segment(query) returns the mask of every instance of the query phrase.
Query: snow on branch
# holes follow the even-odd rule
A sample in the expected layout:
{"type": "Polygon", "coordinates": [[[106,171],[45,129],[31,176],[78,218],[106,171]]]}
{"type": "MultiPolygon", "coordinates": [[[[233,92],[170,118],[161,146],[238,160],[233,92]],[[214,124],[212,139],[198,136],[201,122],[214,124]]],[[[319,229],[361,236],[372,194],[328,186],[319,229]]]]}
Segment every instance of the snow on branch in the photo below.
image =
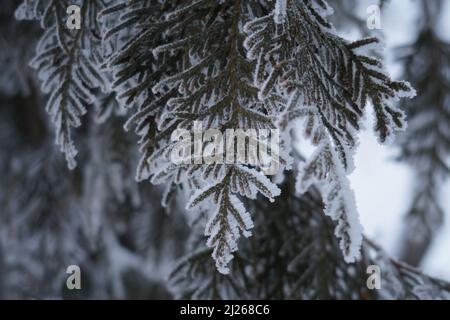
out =
{"type": "Polygon", "coordinates": [[[96,39],[93,35],[98,27],[97,23],[90,18],[99,8],[97,2],[82,2],[80,12],[82,16],[83,26],[79,29],[69,30],[66,25],[66,4],[62,1],[40,1],[36,0],[23,3],[16,12],[16,17],[23,19],[32,19],[39,20],[45,31],[37,46],[36,54],[30,64],[34,69],[38,70],[39,77],[42,82],[42,92],[51,93],[47,103],[46,108],[56,129],[56,143],[65,155],[69,169],[74,169],[76,165],[75,158],[78,152],[74,144],[72,136],[72,128],[80,127],[82,117],[95,100],[94,89],[99,88],[106,90],[104,77],[98,67],[101,58],[93,45],[96,39]]]}
{"type": "Polygon", "coordinates": [[[366,111],[366,105],[371,102],[375,115],[374,130],[381,143],[390,140],[396,131],[405,129],[404,112],[394,105],[401,97],[413,97],[415,92],[408,83],[394,81],[386,74],[380,61],[364,54],[365,50],[379,42],[378,38],[368,38],[350,43],[337,35],[327,18],[331,11],[325,1],[306,0],[302,1],[277,1],[273,12],[265,17],[259,17],[247,23],[244,27],[247,37],[244,44],[248,52],[247,57],[252,60],[256,60],[259,69],[255,83],[259,84],[259,96],[263,98],[273,92],[283,92],[289,99],[279,124],[290,129],[289,123],[300,118],[305,122],[304,133],[317,147],[316,153],[302,166],[298,180],[298,190],[304,192],[314,183],[320,187],[325,204],[325,213],[337,221],[336,235],[341,239],[341,246],[347,261],[353,262],[358,254],[362,239],[353,192],[350,188],[346,175],[353,171],[353,154],[357,146],[359,130],[366,111]]]}

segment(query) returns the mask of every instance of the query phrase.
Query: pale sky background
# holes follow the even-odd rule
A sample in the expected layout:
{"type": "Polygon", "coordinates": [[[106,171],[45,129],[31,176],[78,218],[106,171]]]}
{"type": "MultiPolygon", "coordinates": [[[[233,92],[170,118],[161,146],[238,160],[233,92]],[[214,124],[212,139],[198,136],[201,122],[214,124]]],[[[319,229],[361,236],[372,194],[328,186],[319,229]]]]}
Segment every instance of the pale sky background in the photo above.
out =
{"type": "MultiPolygon", "coordinates": [[[[394,160],[397,151],[395,146],[380,145],[372,131],[373,125],[371,110],[369,107],[366,122],[366,128],[360,135],[360,144],[356,153],[355,164],[356,169],[350,176],[351,185],[355,193],[358,208],[365,235],[379,243],[392,256],[396,257],[403,224],[403,219],[412,201],[411,196],[413,185],[411,170],[406,164],[394,160]]],[[[417,19],[419,7],[417,0],[391,0],[384,11],[381,22],[384,41],[386,48],[384,52],[388,70],[393,78],[400,79],[402,71],[401,65],[397,64],[393,55],[393,49],[401,45],[412,43],[417,35],[417,19]]],[[[450,182],[442,190],[442,204],[446,213],[445,224],[441,229],[437,238],[429,251],[421,268],[429,274],[450,281],[450,197],[450,182]]],[[[444,31],[450,31],[450,1],[444,1],[444,18],[439,27],[445,37],[450,37],[450,33],[445,36],[444,31]]],[[[379,0],[360,0],[358,9],[363,17],[369,17],[365,10],[371,5],[377,4],[379,0]]],[[[306,155],[312,154],[313,148],[305,143],[303,138],[299,138],[301,152],[306,155]]],[[[352,39],[360,36],[356,34],[348,34],[345,38],[352,39]]],[[[328,1],[332,7],[334,1],[328,1]]]]}

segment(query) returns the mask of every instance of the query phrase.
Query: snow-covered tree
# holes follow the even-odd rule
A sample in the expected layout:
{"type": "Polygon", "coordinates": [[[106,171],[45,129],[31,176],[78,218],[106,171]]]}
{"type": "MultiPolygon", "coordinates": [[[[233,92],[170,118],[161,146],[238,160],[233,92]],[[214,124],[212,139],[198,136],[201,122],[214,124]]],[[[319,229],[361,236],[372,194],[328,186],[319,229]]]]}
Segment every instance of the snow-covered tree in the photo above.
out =
{"type": "MultiPolygon", "coordinates": [[[[357,151],[358,135],[369,106],[375,115],[374,131],[381,143],[392,140],[397,130],[405,130],[404,113],[398,106],[399,99],[416,94],[408,83],[391,79],[379,59],[371,57],[378,38],[365,38],[351,43],[338,34],[330,22],[331,9],[324,0],[74,0],[26,0],[19,4],[14,17],[38,22],[43,33],[30,22],[12,23],[12,10],[8,11],[11,26],[32,28],[23,34],[33,39],[17,47],[26,52],[38,42],[31,64],[39,79],[27,70],[29,91],[23,93],[25,110],[10,110],[20,95],[12,89],[6,95],[0,129],[8,153],[0,155],[7,183],[0,197],[7,210],[2,211],[0,265],[16,277],[7,278],[1,287],[23,297],[61,295],[65,267],[75,261],[87,271],[87,298],[165,297],[164,280],[170,265],[170,289],[177,298],[352,298],[448,298],[449,286],[386,256],[380,248],[364,238],[348,176],[353,171],[353,154],[357,151]],[[377,294],[366,288],[366,268],[373,264],[382,265],[383,275],[392,283],[377,294]],[[290,135],[297,127],[317,149],[307,160],[298,154],[290,135]],[[277,170],[269,173],[265,161],[243,161],[241,157],[253,160],[252,145],[265,149],[277,170]],[[25,138],[35,137],[31,130],[43,132],[33,148],[6,138],[21,130],[25,138]],[[232,134],[220,143],[215,143],[218,134],[242,130],[248,134],[248,144],[239,149],[239,137],[232,134]],[[173,162],[173,153],[180,150],[174,135],[191,132],[195,139],[184,141],[180,163],[173,162]],[[79,6],[80,28],[67,27],[68,5],[79,6]],[[48,139],[53,126],[58,147],[63,153],[70,171],[65,169],[48,139]],[[199,148],[195,137],[206,131],[218,133],[199,148]],[[274,145],[263,135],[252,136],[251,132],[278,132],[274,145]],[[21,119],[33,116],[24,129],[12,120],[11,112],[21,119]],[[45,118],[38,108],[44,101],[49,118],[45,118]],[[231,150],[237,154],[221,162],[231,150]],[[133,136],[132,131],[139,137],[136,149],[133,136]],[[183,251],[186,256],[174,264],[183,251]],[[42,96],[35,88],[40,83],[42,96]],[[138,184],[133,180],[152,182],[138,184]]],[[[24,66],[23,56],[7,56],[15,61],[15,66],[24,66]]]]}

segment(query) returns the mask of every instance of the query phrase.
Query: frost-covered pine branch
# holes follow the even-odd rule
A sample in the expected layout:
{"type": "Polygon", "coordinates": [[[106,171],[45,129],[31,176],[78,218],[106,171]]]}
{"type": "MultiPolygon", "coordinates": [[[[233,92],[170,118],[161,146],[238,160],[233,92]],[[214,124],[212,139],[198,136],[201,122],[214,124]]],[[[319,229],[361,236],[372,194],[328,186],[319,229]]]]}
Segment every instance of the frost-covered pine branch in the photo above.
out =
{"type": "MultiPolygon", "coordinates": [[[[79,132],[79,166],[60,183],[63,169],[57,160],[47,161],[53,153],[45,135],[41,139],[47,147],[25,154],[13,123],[5,121],[19,114],[1,109],[0,134],[8,152],[0,154],[0,166],[7,174],[7,183],[0,186],[13,193],[0,193],[0,204],[8,209],[1,212],[0,236],[11,235],[11,229],[21,234],[0,243],[0,267],[10,274],[19,268],[38,285],[46,286],[41,296],[60,295],[61,280],[50,276],[73,256],[86,268],[90,289],[83,292],[94,298],[155,297],[150,283],[164,281],[167,268],[182,251],[186,254],[172,271],[171,285],[174,296],[186,298],[349,299],[447,297],[448,285],[392,259],[362,236],[353,194],[348,180],[362,119],[371,104],[375,115],[375,131],[381,142],[390,140],[395,132],[404,128],[403,113],[395,105],[399,98],[413,91],[406,83],[391,81],[379,61],[366,52],[379,41],[373,37],[351,43],[339,36],[328,21],[331,11],[323,0],[279,0],[275,1],[241,0],[127,0],[69,1],[81,7],[81,29],[69,31],[65,24],[68,1],[26,0],[17,12],[18,17],[40,21],[45,30],[39,46],[36,65],[45,85],[56,97],[50,98],[49,107],[63,121],[57,135],[67,153],[70,167],[74,165],[71,133],[85,111],[69,100],[79,98],[88,113],[79,132]],[[278,176],[267,176],[263,166],[245,163],[194,163],[201,158],[194,152],[191,163],[175,164],[169,156],[176,147],[171,138],[176,132],[210,130],[280,130],[278,176]],[[299,160],[289,135],[297,124],[302,119],[304,136],[316,145],[316,152],[307,159],[299,160]],[[368,291],[366,267],[379,263],[389,284],[380,292],[368,291]],[[149,184],[135,185],[131,176],[137,164],[136,179],[164,185],[165,191],[149,184]],[[139,136],[140,161],[134,147],[133,136],[123,131],[123,126],[139,136]],[[36,257],[35,252],[50,258],[51,264],[36,257]],[[186,241],[185,218],[191,227],[186,241]],[[67,84],[66,91],[58,93],[58,85],[67,84]],[[40,246],[38,252],[33,243],[37,238],[40,246]],[[101,271],[93,278],[90,270],[101,271]],[[186,203],[191,212],[183,212],[186,203]],[[152,291],[143,293],[135,287],[152,291]],[[42,160],[34,167],[34,159],[42,160]],[[20,219],[28,223],[19,226],[20,219]]],[[[25,297],[35,296],[35,290],[21,286],[25,297]]],[[[8,289],[18,285],[13,277],[8,277],[8,289]]],[[[195,150],[196,144],[190,140],[188,147],[195,150]]],[[[253,144],[266,142],[249,139],[253,144]]]]}
{"type": "Polygon", "coordinates": [[[30,0],[23,3],[16,11],[16,18],[26,20],[38,20],[45,31],[38,43],[36,51],[36,55],[30,63],[32,67],[38,70],[39,77],[42,81],[42,92],[51,93],[47,102],[46,109],[50,115],[56,129],[56,143],[65,155],[69,168],[74,169],[76,165],[75,158],[78,152],[72,138],[72,129],[81,126],[81,118],[87,111],[95,99],[94,89],[102,87],[105,91],[105,80],[98,69],[100,58],[95,42],[99,42],[98,36],[100,27],[96,20],[96,13],[103,7],[103,2],[98,0],[70,2],[63,0],[30,0]],[[70,30],[67,26],[66,10],[69,5],[80,4],[81,25],[79,29],[70,30]]]}
{"type": "Polygon", "coordinates": [[[366,104],[371,102],[375,115],[375,131],[379,139],[383,143],[390,139],[396,131],[404,129],[404,113],[393,104],[401,97],[414,95],[414,91],[407,83],[392,81],[384,71],[380,60],[364,55],[364,49],[371,45],[379,43],[377,38],[370,38],[350,43],[337,35],[327,18],[331,10],[324,1],[287,1],[286,16],[281,20],[276,11],[266,16],[258,18],[246,24],[244,30],[248,35],[245,45],[248,50],[248,58],[257,60],[258,68],[255,72],[255,79],[259,86],[259,95],[261,99],[273,92],[280,92],[289,97],[282,121],[285,126],[297,118],[305,121],[305,136],[318,146],[316,153],[301,170],[298,179],[299,191],[304,192],[312,183],[317,182],[325,198],[326,213],[339,222],[335,234],[341,238],[341,245],[348,261],[354,261],[357,256],[362,237],[353,195],[346,176],[353,170],[353,153],[357,145],[357,134],[360,129],[362,119],[366,111],[366,104]]]}
{"type": "MultiPolygon", "coordinates": [[[[219,271],[226,273],[241,234],[248,236],[253,225],[251,215],[244,206],[245,198],[255,199],[258,193],[272,200],[281,193],[259,164],[238,163],[198,162],[198,154],[182,165],[173,163],[171,156],[177,144],[172,141],[173,133],[182,130],[194,132],[205,129],[226,130],[260,130],[283,129],[279,165],[279,170],[290,169],[290,144],[288,136],[294,120],[302,119],[306,122],[305,135],[319,146],[316,155],[307,161],[298,177],[299,191],[304,191],[314,183],[319,187],[324,198],[326,214],[336,221],[336,233],[347,261],[352,262],[357,258],[362,237],[352,193],[346,176],[351,172],[353,153],[357,144],[357,136],[367,103],[371,102],[376,117],[375,130],[381,142],[390,139],[394,132],[404,128],[403,113],[393,105],[400,97],[414,94],[408,83],[392,81],[384,72],[380,61],[364,54],[364,48],[377,43],[376,37],[350,43],[338,36],[326,18],[331,11],[324,1],[301,1],[279,0],[271,3],[259,2],[200,0],[177,3],[166,1],[112,1],[104,8],[100,3],[80,1],[85,27],[72,33],[62,26],[61,9],[64,3],[51,1],[33,1],[23,5],[17,12],[40,20],[47,30],[40,42],[34,64],[39,67],[44,90],[54,89],[47,105],[57,126],[58,142],[65,152],[70,167],[74,167],[74,149],[69,128],[80,124],[79,119],[92,99],[91,90],[102,85],[102,76],[98,70],[99,33],[102,37],[103,70],[113,75],[112,88],[123,106],[137,109],[125,125],[126,130],[133,128],[141,138],[139,142],[142,155],[136,177],[167,185],[168,195],[181,185],[190,198],[188,208],[206,210],[209,216],[205,232],[219,271]],[[98,13],[98,20],[89,20],[98,13]]],[[[191,141],[187,147],[196,150],[195,142],[191,141]]],[[[265,142],[258,137],[252,143],[265,142]]],[[[249,153],[247,149],[237,151],[249,153]]]]}
{"type": "MultiPolygon", "coordinates": [[[[120,79],[127,80],[131,77],[142,80],[142,84],[121,92],[119,96],[128,97],[127,103],[136,102],[140,110],[127,121],[126,129],[135,126],[135,130],[141,137],[141,151],[143,155],[136,175],[139,180],[150,177],[152,182],[187,186],[192,196],[187,207],[194,208],[213,198],[209,221],[205,232],[209,237],[208,244],[215,248],[213,255],[221,272],[228,272],[227,265],[237,247],[237,240],[241,233],[248,236],[253,224],[249,214],[243,206],[241,197],[255,198],[257,191],[272,199],[279,194],[278,188],[257,168],[252,168],[242,164],[219,164],[177,165],[170,161],[170,155],[175,145],[170,140],[171,134],[178,129],[194,130],[195,121],[200,121],[202,129],[217,129],[223,131],[234,129],[275,129],[271,107],[278,104],[277,96],[264,103],[258,100],[257,91],[252,82],[253,63],[246,60],[243,45],[243,36],[240,27],[251,13],[248,6],[239,1],[222,3],[215,1],[193,1],[171,8],[170,4],[137,9],[132,5],[123,17],[140,21],[141,11],[164,7],[168,12],[154,19],[150,25],[151,15],[137,25],[140,32],[115,53],[109,61],[109,65],[118,67],[116,83],[128,84],[120,79]],[[133,62],[140,59],[152,65],[154,72],[140,76],[133,62]],[[123,63],[124,59],[132,56],[133,60],[123,63]],[[148,50],[152,50],[154,57],[148,57],[148,50]],[[149,38],[150,42],[142,42],[142,38],[149,38]]],[[[119,32],[119,27],[113,27],[107,37],[119,32]]],[[[104,15],[114,13],[114,8],[104,10],[104,15]]],[[[255,10],[261,10],[260,5],[255,3],[255,10]]]]}

